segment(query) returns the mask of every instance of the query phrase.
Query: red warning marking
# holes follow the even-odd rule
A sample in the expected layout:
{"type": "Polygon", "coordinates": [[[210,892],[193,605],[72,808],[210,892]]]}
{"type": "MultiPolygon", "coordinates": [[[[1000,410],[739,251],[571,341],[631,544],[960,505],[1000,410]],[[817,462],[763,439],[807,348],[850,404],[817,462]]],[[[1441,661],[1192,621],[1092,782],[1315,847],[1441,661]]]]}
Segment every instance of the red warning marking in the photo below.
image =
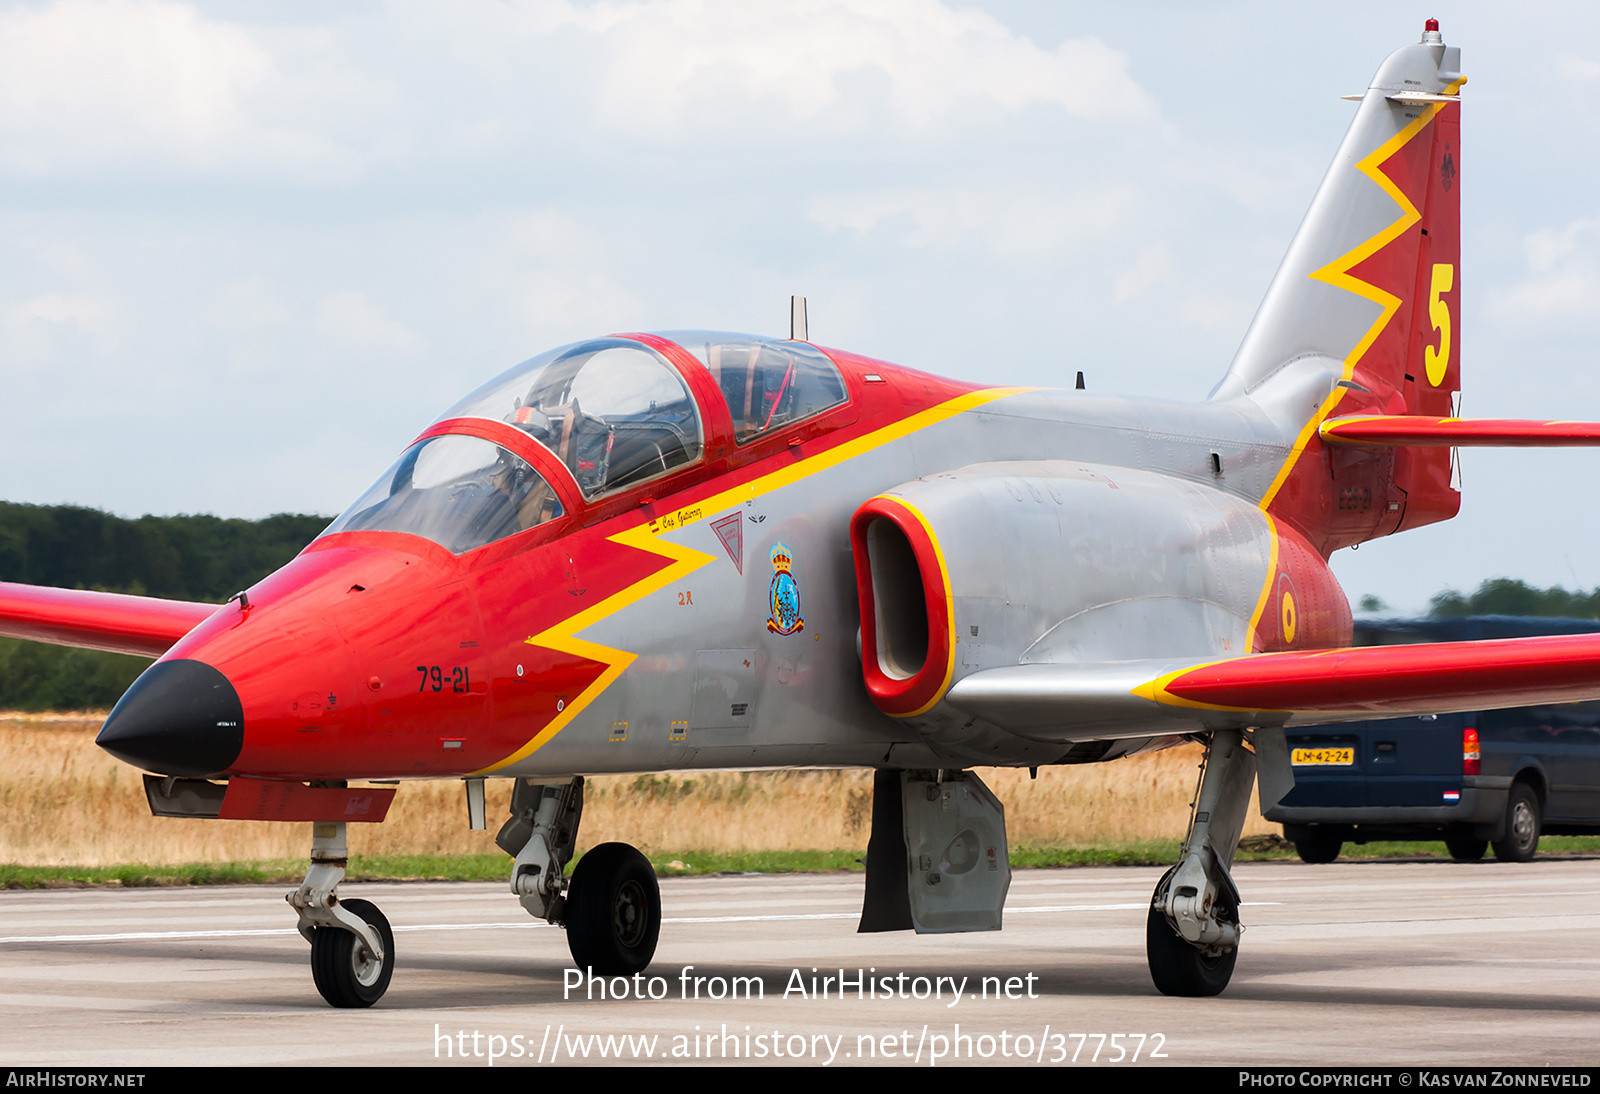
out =
{"type": "Polygon", "coordinates": [[[743,526],[742,510],[737,510],[731,514],[711,523],[711,527],[738,571],[742,576],[743,536],[743,526]]]}

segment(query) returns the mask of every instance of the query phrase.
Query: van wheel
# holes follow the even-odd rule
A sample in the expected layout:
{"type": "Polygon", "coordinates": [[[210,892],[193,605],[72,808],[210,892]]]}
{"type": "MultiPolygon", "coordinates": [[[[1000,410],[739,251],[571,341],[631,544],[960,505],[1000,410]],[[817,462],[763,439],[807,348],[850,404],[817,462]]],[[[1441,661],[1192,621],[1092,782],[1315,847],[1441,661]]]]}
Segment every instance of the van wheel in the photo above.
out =
{"type": "Polygon", "coordinates": [[[1315,864],[1330,863],[1337,859],[1342,849],[1342,840],[1326,835],[1319,835],[1313,838],[1295,841],[1295,848],[1300,858],[1306,863],[1315,864]]]}
{"type": "Polygon", "coordinates": [[[1508,798],[1504,838],[1492,842],[1496,860],[1504,862],[1529,862],[1535,857],[1540,836],[1540,811],[1538,798],[1530,786],[1520,782],[1513,785],[1508,798]]]}
{"type": "Polygon", "coordinates": [[[1459,862],[1476,862],[1482,859],[1489,845],[1488,841],[1462,837],[1444,839],[1445,845],[1452,859],[1459,862]]]}

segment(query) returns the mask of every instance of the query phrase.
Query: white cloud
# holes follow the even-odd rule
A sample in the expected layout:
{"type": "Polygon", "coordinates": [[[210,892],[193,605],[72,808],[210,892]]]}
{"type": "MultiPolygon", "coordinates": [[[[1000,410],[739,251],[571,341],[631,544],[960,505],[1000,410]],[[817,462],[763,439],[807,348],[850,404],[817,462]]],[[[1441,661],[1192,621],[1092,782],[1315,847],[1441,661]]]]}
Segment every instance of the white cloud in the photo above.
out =
{"type": "Polygon", "coordinates": [[[1556,71],[1563,78],[1571,82],[1584,83],[1600,78],[1600,61],[1562,53],[1556,57],[1556,71]]]}
{"type": "Polygon", "coordinates": [[[1139,296],[1158,283],[1171,280],[1173,265],[1172,255],[1164,243],[1156,242],[1143,248],[1131,268],[1116,277],[1113,283],[1113,303],[1119,305],[1139,296]]]}
{"type": "MultiPolygon", "coordinates": [[[[43,175],[108,164],[141,169],[252,167],[276,176],[348,171],[352,156],[324,132],[359,99],[347,78],[329,79],[327,71],[287,78],[258,32],[202,16],[188,5],[159,0],[60,0],[40,6],[15,7],[0,14],[0,168],[22,175],[43,175]]],[[[294,47],[302,54],[312,53],[315,34],[301,34],[294,47]]],[[[295,65],[304,70],[310,58],[301,55],[295,65]]]]}
{"type": "Polygon", "coordinates": [[[316,326],[319,334],[333,342],[359,350],[391,352],[409,354],[421,346],[421,339],[407,327],[390,316],[387,311],[371,302],[362,292],[344,291],[325,296],[318,304],[316,326]]]}
{"type": "MultiPolygon", "coordinates": [[[[482,160],[605,132],[657,144],[708,137],[734,148],[848,133],[914,140],[941,133],[953,119],[983,118],[1043,106],[1071,117],[1124,123],[1156,116],[1154,101],[1128,74],[1128,57],[1092,37],[1072,38],[1046,49],[981,11],[956,9],[938,0],[803,0],[782,4],[713,0],[631,0],[581,5],[560,1],[321,11],[314,22],[230,20],[177,0],[56,0],[0,10],[0,172],[42,178],[109,168],[141,177],[193,174],[339,184],[394,164],[451,169],[461,153],[482,160]]],[[[730,170],[759,173],[774,164],[730,161],[730,170]]]]}
{"type": "MultiPolygon", "coordinates": [[[[534,68],[561,73],[553,84],[568,115],[594,102],[605,126],[641,139],[667,141],[701,130],[725,135],[729,119],[760,120],[768,125],[745,126],[741,135],[779,142],[794,134],[770,128],[775,121],[859,130],[862,114],[884,106],[894,124],[926,130],[972,102],[1013,112],[1037,104],[1054,105],[1074,117],[1123,120],[1153,116],[1154,102],[1127,73],[1127,57],[1093,37],[1070,38],[1046,50],[982,11],[955,8],[938,0],[792,0],[783,4],[727,0],[615,0],[583,5],[558,0],[514,5],[453,6],[446,16],[423,14],[452,53],[507,87],[525,84],[534,68]]],[[[541,112],[522,103],[520,117],[541,112]]]]}
{"type": "Polygon", "coordinates": [[[1108,235],[1124,222],[1139,200],[1131,187],[1109,186],[1068,191],[1019,186],[988,189],[916,189],[818,196],[808,204],[807,215],[827,231],[861,234],[905,218],[904,244],[917,248],[947,248],[975,246],[997,255],[1051,258],[1079,248],[1088,240],[1108,235]]]}
{"type": "Polygon", "coordinates": [[[1223,332],[1239,336],[1244,333],[1258,303],[1258,297],[1231,297],[1210,291],[1190,287],[1180,295],[1176,313],[1180,320],[1209,332],[1223,332]]]}
{"type": "Polygon", "coordinates": [[[752,101],[779,103],[794,119],[812,120],[844,99],[843,77],[861,73],[881,81],[889,108],[900,121],[922,128],[937,122],[964,101],[988,102],[1012,111],[1036,104],[1054,105],[1079,118],[1142,117],[1155,113],[1152,101],[1126,73],[1127,57],[1092,38],[1067,40],[1054,50],[1045,50],[983,12],[953,9],[935,0],[808,0],[780,5],[724,0],[668,0],[658,3],[600,5],[587,21],[607,38],[608,67],[601,101],[612,124],[641,131],[675,127],[684,121],[690,101],[711,99],[730,109],[752,101]]]}
{"type": "Polygon", "coordinates": [[[1600,218],[1580,218],[1559,229],[1541,229],[1527,236],[1523,243],[1530,275],[1490,300],[1491,313],[1498,319],[1510,324],[1559,320],[1567,323],[1600,315],[1600,218]]]}
{"type": "Polygon", "coordinates": [[[568,216],[547,211],[533,211],[493,223],[488,229],[498,240],[493,258],[486,264],[487,283],[500,295],[507,313],[518,326],[529,332],[564,331],[575,337],[615,328],[624,317],[637,312],[640,301],[616,278],[626,269],[614,269],[611,261],[622,249],[607,246],[603,235],[568,216]]]}
{"type": "Polygon", "coordinates": [[[696,97],[779,101],[794,118],[814,118],[843,98],[840,77],[860,71],[886,81],[886,98],[895,115],[914,126],[929,126],[967,98],[993,102],[1013,111],[1042,101],[1084,118],[1153,114],[1152,101],[1126,73],[1126,57],[1091,37],[1068,41],[1046,51],[981,11],[957,11],[935,0],[878,0],[872,4],[814,0],[774,5],[727,0],[669,0],[665,3],[602,4],[593,20],[603,19],[611,49],[603,103],[613,122],[629,125],[673,125],[684,118],[686,103],[696,97]]]}
{"type": "Polygon", "coordinates": [[[287,327],[297,319],[295,313],[282,299],[275,285],[264,277],[258,276],[228,283],[219,290],[208,308],[208,317],[212,323],[223,329],[250,332],[287,327]]]}
{"type": "Polygon", "coordinates": [[[21,368],[24,362],[43,365],[56,359],[65,347],[88,345],[98,355],[112,352],[119,346],[125,315],[115,300],[93,291],[56,291],[37,294],[0,307],[0,357],[9,369],[21,368]]]}
{"type": "Polygon", "coordinates": [[[17,326],[37,321],[53,324],[78,326],[90,330],[101,328],[110,315],[111,310],[105,301],[89,295],[61,293],[41,294],[15,304],[6,310],[5,321],[8,326],[17,326]]]}

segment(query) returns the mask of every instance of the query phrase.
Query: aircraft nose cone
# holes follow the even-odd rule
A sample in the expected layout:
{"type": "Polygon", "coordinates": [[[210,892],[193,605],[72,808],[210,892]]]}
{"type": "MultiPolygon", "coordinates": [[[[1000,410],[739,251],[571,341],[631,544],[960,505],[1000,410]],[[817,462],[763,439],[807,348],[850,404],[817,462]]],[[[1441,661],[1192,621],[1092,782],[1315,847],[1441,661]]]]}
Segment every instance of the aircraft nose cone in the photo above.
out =
{"type": "Polygon", "coordinates": [[[219,670],[196,660],[176,659],[155,663],[140,676],[113,709],[97,737],[97,743],[114,757],[149,771],[166,775],[201,777],[223,772],[236,760],[243,746],[243,718],[241,701],[234,687],[219,670]]]}

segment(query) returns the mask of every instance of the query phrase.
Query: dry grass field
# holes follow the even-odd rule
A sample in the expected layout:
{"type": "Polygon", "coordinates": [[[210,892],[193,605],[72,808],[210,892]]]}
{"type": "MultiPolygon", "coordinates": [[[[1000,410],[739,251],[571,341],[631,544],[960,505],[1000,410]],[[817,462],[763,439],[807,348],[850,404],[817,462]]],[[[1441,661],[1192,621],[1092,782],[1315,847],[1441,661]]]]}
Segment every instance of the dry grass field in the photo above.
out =
{"type": "MultiPolygon", "coordinates": [[[[232,862],[304,857],[309,841],[306,825],[160,819],[149,816],[139,772],[109,757],[92,743],[102,716],[0,714],[0,864],[84,866],[232,862]]],[[[622,839],[651,852],[864,849],[870,821],[870,772],[803,771],[599,777],[588,784],[581,846],[622,839]]],[[[1006,806],[1012,848],[1112,846],[1182,836],[1197,775],[1198,747],[1186,747],[1108,764],[1041,769],[1035,781],[1022,769],[983,769],[981,775],[1006,806]]],[[[462,786],[455,781],[403,784],[384,825],[350,825],[351,852],[372,855],[492,853],[494,831],[506,813],[510,784],[494,779],[489,784],[489,832],[468,830],[462,786]]],[[[1253,808],[1245,834],[1276,832],[1253,808]]]]}

